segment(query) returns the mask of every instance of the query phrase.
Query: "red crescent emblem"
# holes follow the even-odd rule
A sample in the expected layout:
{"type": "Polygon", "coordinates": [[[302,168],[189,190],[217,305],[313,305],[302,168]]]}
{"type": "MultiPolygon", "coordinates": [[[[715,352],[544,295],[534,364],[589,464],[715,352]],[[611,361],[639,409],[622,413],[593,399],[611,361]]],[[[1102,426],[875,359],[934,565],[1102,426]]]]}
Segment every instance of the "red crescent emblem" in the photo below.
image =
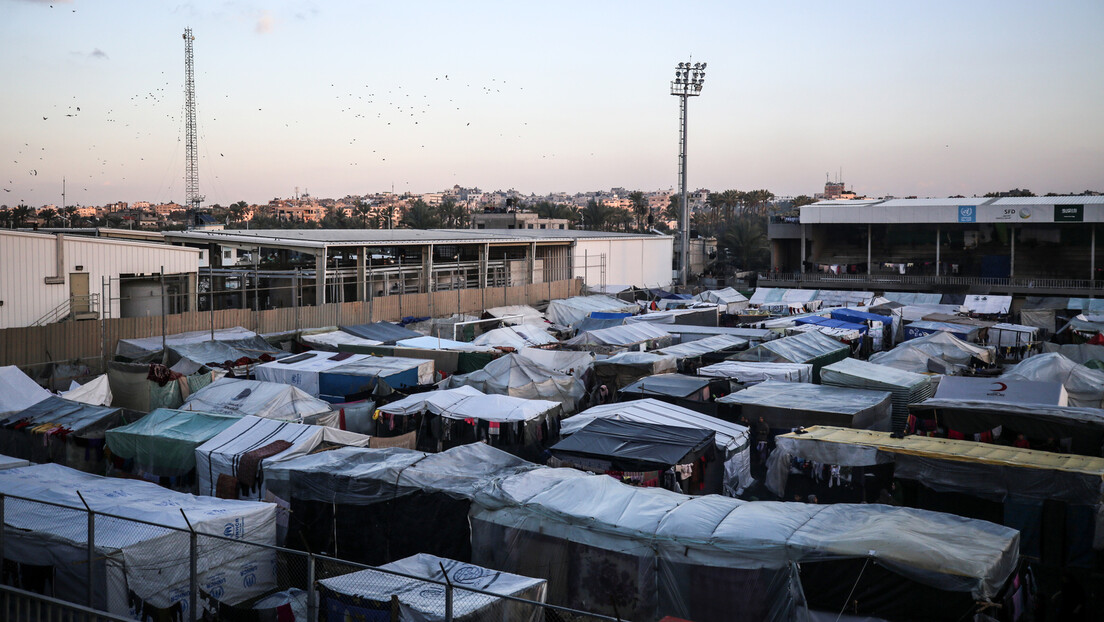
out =
{"type": "Polygon", "coordinates": [[[1007,386],[1005,383],[1001,382],[996,382],[994,383],[997,387],[999,387],[994,390],[998,392],[1003,392],[1007,390],[1007,386]]]}

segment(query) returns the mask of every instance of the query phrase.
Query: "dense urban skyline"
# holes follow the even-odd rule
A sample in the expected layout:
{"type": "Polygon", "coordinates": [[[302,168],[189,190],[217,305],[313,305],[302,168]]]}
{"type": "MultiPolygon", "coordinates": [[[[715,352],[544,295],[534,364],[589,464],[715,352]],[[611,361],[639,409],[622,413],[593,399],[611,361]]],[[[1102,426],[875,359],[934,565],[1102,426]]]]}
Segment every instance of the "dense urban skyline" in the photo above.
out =
{"type": "Polygon", "coordinates": [[[677,185],[677,100],[667,93],[675,63],[692,58],[709,64],[703,95],[691,101],[689,185],[696,188],[767,188],[780,195],[813,194],[829,173],[870,196],[946,196],[1020,187],[1064,193],[1100,187],[1104,160],[1104,125],[1096,103],[1104,98],[1104,46],[1093,30],[1104,16],[1100,2],[939,2],[907,7],[870,2],[787,5],[559,3],[529,7],[506,3],[225,3],[217,5],[0,0],[0,71],[9,89],[0,106],[1,203],[58,204],[65,176],[68,204],[183,200],[183,29],[194,28],[200,137],[200,182],[208,203],[261,202],[302,189],[326,198],[388,190],[424,194],[460,184],[541,194],[622,187],[655,191],[677,185]]]}

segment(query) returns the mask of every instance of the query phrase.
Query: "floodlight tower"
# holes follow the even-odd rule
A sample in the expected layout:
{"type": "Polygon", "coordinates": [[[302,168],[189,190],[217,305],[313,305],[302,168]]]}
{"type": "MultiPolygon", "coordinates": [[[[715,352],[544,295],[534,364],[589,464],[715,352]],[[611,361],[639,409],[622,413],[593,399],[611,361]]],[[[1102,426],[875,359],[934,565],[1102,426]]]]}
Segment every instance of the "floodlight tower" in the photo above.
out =
{"type": "Polygon", "coordinates": [[[689,270],[688,253],[690,222],[690,213],[687,198],[687,119],[688,97],[699,96],[704,83],[706,63],[694,63],[686,62],[676,65],[676,77],[671,83],[671,94],[680,98],[681,123],[680,128],[680,156],[679,160],[680,206],[681,211],[680,234],[681,249],[680,256],[680,284],[687,287],[689,270]]]}
{"type": "Polygon", "coordinates": [[[194,80],[193,37],[191,28],[186,28],[183,35],[185,42],[186,81],[185,86],[186,152],[186,173],[185,186],[187,207],[194,217],[205,197],[199,193],[198,155],[197,148],[196,115],[194,80]]]}

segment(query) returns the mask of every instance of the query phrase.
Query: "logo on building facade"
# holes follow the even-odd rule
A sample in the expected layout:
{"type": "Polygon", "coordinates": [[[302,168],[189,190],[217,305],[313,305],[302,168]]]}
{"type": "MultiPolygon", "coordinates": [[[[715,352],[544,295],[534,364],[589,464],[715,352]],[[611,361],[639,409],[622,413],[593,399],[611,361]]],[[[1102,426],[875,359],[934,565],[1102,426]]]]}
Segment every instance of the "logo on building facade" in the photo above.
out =
{"type": "Polygon", "coordinates": [[[976,206],[958,206],[958,222],[976,222],[976,206]]]}
{"type": "Polygon", "coordinates": [[[1054,222],[1083,222],[1084,218],[1084,205],[1054,205],[1054,222]]]}

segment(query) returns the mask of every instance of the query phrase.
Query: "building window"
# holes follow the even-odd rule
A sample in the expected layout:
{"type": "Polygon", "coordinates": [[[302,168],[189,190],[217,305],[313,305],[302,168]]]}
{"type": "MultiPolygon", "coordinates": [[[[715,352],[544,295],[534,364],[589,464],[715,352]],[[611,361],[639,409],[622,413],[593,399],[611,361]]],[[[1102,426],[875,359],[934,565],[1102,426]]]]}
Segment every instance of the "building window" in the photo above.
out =
{"type": "Polygon", "coordinates": [[[540,229],[546,229],[546,225],[544,224],[540,224],[540,229]]]}
{"type": "Polygon", "coordinates": [[[486,226],[482,223],[478,223],[476,227],[478,229],[484,229],[485,227],[486,226]]]}
{"type": "Polygon", "coordinates": [[[225,250],[223,255],[225,259],[229,259],[232,258],[232,251],[230,250],[225,250]]]}

